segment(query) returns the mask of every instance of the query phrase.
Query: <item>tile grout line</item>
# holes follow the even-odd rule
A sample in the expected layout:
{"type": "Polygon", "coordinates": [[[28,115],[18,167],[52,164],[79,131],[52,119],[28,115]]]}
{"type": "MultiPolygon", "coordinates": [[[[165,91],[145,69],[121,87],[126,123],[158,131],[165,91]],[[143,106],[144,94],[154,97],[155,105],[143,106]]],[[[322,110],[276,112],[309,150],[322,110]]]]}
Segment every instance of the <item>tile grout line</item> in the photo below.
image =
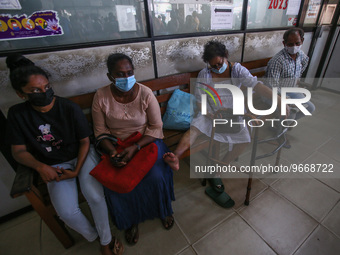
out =
{"type": "MultiPolygon", "coordinates": [[[[279,255],[273,247],[265,240],[264,239],[248,222],[240,213],[240,209],[238,212],[237,210],[237,213],[244,222],[259,236],[261,240],[262,240],[267,244],[269,248],[273,250],[273,252],[279,255]]],[[[258,196],[251,201],[253,201],[259,199],[260,196],[258,196]]],[[[244,206],[242,209],[246,208],[248,207],[244,206]]],[[[269,187],[265,190],[269,190],[270,187],[269,187]]],[[[264,194],[264,192],[260,193],[263,194],[264,194]]]]}
{"type": "MultiPolygon", "coordinates": [[[[263,182],[262,183],[267,186],[261,191],[249,200],[249,205],[247,206],[249,206],[251,202],[261,195],[267,190],[268,190],[270,186],[267,184],[263,182]]],[[[247,208],[246,204],[245,206],[243,201],[242,205],[243,206],[241,206],[237,209],[233,209],[238,212],[239,211],[243,209],[243,208],[247,208]]],[[[257,180],[261,181],[260,179],[257,180]]]]}
{"type": "Polygon", "coordinates": [[[279,255],[273,247],[268,243],[266,242],[268,241],[264,240],[264,238],[253,228],[239,212],[236,212],[238,216],[242,219],[243,222],[251,228],[262,241],[266,244],[267,244],[267,245],[275,254],[279,255]]]}
{"type": "MultiPolygon", "coordinates": [[[[211,229],[202,236],[196,240],[196,241],[192,243],[192,246],[194,250],[193,244],[194,245],[196,244],[210,234],[214,231],[221,225],[225,222],[235,213],[234,209],[233,208],[233,213],[232,213],[224,219],[211,228],[211,229]]],[[[196,250],[195,251],[197,254],[196,250]]]]}
{"type": "MultiPolygon", "coordinates": [[[[339,163],[340,163],[340,161],[337,159],[332,158],[334,157],[329,157],[328,155],[321,151],[315,151],[335,161],[339,163]]],[[[330,141],[329,139],[327,143],[331,141],[332,140],[334,139],[332,138],[330,138],[330,141]]]]}
{"type": "MultiPolygon", "coordinates": [[[[324,216],[320,222],[321,225],[327,228],[328,229],[325,225],[323,225],[323,223],[325,220],[330,214],[337,205],[340,204],[340,197],[338,200],[328,213],[324,216]]],[[[330,230],[332,233],[334,232],[330,230]]],[[[334,233],[336,236],[338,235],[334,233]]]]}
{"type": "Polygon", "coordinates": [[[292,255],[294,255],[303,245],[304,244],[306,243],[308,239],[316,230],[321,224],[318,222],[318,223],[314,229],[312,231],[303,241],[291,254],[292,255]]]}
{"type": "MultiPolygon", "coordinates": [[[[313,179],[318,182],[324,185],[328,188],[337,193],[340,193],[339,191],[334,188],[330,186],[326,183],[323,182],[319,179],[315,177],[309,173],[296,173],[299,175],[304,175],[304,174],[308,176],[305,178],[301,178],[301,177],[298,179],[313,179]]],[[[275,190],[283,196],[285,197],[284,195],[279,192],[281,191],[279,191],[270,185],[271,186],[273,190],[275,190]]],[[[332,208],[331,211],[335,206],[340,200],[340,198],[339,196],[338,200],[332,208]]],[[[290,175],[293,176],[293,174],[297,174],[295,173],[289,173],[288,176],[290,175]]],[[[278,180],[273,183],[273,184],[280,180],[279,178],[278,180]]],[[[322,220],[325,218],[320,219],[322,220]]],[[[288,200],[290,199],[288,198],[287,198],[288,200]]],[[[325,214],[328,215],[328,214],[329,213],[325,214]]],[[[287,179],[289,178],[284,178],[287,179]]],[[[297,178],[292,178],[295,179],[297,178]]]]}
{"type": "MultiPolygon", "coordinates": [[[[300,211],[307,215],[308,216],[315,221],[316,221],[317,224],[316,225],[310,233],[308,234],[306,238],[304,238],[302,242],[298,245],[298,247],[302,247],[301,246],[307,239],[315,230],[320,224],[321,223],[317,221],[307,213],[305,212],[281,194],[277,192],[277,191],[272,188],[271,188],[267,190],[271,190],[274,193],[280,197],[284,200],[285,200],[295,208],[300,211]]],[[[247,223],[261,238],[262,239],[267,243],[257,231],[243,218],[239,212],[238,213],[243,220],[247,222],[247,223]]],[[[269,244],[267,245],[274,250],[276,252],[269,244]]],[[[292,254],[298,250],[296,249],[295,249],[292,254]]]]}
{"type": "Polygon", "coordinates": [[[321,144],[316,148],[315,147],[315,151],[318,151],[319,153],[319,149],[323,146],[325,145],[332,140],[333,140],[333,137],[331,137],[323,143],[321,144]]]}
{"type": "Polygon", "coordinates": [[[314,179],[327,187],[334,191],[338,193],[340,193],[339,191],[329,185],[330,184],[325,183],[321,180],[308,173],[307,173],[310,177],[308,178],[314,179]]]}
{"type": "MultiPolygon", "coordinates": [[[[307,177],[313,179],[321,183],[334,191],[338,193],[340,193],[339,191],[332,187],[328,184],[324,182],[321,180],[319,179],[325,179],[323,178],[317,178],[310,173],[312,172],[304,172],[299,174],[305,174],[311,177],[307,177]]],[[[321,152],[317,152],[326,156],[328,155],[326,155],[321,152]]],[[[311,154],[310,158],[312,156],[311,154]]],[[[332,179],[331,177],[330,179],[332,179]]]]}
{"type": "MultiPolygon", "coordinates": [[[[278,190],[277,190],[273,187],[271,187],[273,191],[286,200],[295,207],[297,208],[306,214],[318,223],[322,223],[321,222],[324,218],[326,216],[324,216],[319,220],[315,218],[315,217],[311,215],[306,211],[292,201],[278,190]]],[[[338,200],[335,204],[335,205],[332,206],[332,208],[339,202],[339,198],[338,200]]],[[[327,216],[328,214],[331,210],[332,210],[331,208],[328,213],[326,213],[327,216]]]]}
{"type": "Polygon", "coordinates": [[[330,229],[322,223],[320,223],[321,226],[325,228],[331,233],[337,237],[339,240],[340,238],[340,236],[339,235],[335,233],[330,229]]]}
{"type": "Polygon", "coordinates": [[[185,234],[183,230],[178,222],[174,216],[175,220],[175,222],[180,231],[186,240],[189,245],[190,247],[191,245],[190,240],[189,239],[186,234],[185,234]]]}
{"type": "Polygon", "coordinates": [[[191,247],[190,245],[189,245],[185,247],[181,249],[181,250],[174,254],[175,255],[179,255],[187,249],[191,247]]]}

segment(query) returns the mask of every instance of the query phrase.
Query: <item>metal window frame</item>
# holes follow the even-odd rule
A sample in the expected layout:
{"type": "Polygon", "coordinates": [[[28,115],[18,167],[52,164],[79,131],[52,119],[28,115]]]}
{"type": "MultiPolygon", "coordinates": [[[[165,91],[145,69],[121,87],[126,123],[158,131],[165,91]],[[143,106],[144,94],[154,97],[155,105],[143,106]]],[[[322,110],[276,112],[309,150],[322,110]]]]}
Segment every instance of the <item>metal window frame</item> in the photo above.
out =
{"type": "MultiPolygon", "coordinates": [[[[247,10],[249,2],[248,0],[243,0],[243,5],[241,23],[241,28],[238,30],[232,30],[208,32],[188,33],[168,35],[163,35],[155,36],[153,32],[153,26],[152,13],[149,7],[152,4],[152,0],[144,0],[145,16],[147,33],[147,37],[130,38],[124,39],[102,41],[71,44],[65,45],[58,45],[45,47],[27,48],[27,49],[0,51],[0,57],[4,57],[11,53],[20,51],[23,54],[31,54],[62,51],[77,49],[83,49],[97,47],[118,45],[145,42],[151,42],[152,55],[154,66],[155,77],[158,78],[158,73],[155,46],[156,41],[166,40],[207,36],[225,35],[234,34],[243,34],[243,38],[241,58],[241,62],[243,61],[246,36],[249,33],[256,33],[274,31],[282,31],[290,28],[292,26],[271,28],[247,29],[247,24],[248,16],[247,10]]],[[[308,1],[302,1],[301,4],[298,16],[297,25],[301,24],[300,21],[306,14],[306,9],[304,7],[308,1]]],[[[302,28],[307,32],[311,31],[315,32],[316,26],[314,27],[302,28]]],[[[318,18],[320,17],[320,12],[318,18]]]]}

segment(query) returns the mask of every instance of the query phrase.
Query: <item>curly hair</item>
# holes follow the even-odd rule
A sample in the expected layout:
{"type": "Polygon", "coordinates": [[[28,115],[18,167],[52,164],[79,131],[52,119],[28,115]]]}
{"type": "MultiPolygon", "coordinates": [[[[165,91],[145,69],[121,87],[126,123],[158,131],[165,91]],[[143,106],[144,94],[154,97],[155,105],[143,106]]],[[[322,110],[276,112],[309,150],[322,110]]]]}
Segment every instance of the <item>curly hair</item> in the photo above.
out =
{"type": "Polygon", "coordinates": [[[204,50],[202,58],[204,62],[208,62],[209,61],[215,57],[224,57],[228,58],[229,55],[225,45],[222,43],[218,41],[213,40],[208,42],[207,42],[204,47],[204,50]]]}

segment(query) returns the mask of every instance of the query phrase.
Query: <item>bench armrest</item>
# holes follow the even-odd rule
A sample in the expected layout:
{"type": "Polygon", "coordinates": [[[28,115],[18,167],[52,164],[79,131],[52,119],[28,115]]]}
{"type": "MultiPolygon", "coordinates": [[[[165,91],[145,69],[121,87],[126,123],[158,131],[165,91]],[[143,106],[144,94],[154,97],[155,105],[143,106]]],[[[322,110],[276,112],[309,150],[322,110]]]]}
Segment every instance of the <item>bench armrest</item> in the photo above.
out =
{"type": "Polygon", "coordinates": [[[10,196],[14,198],[20,196],[25,192],[31,190],[33,183],[34,174],[34,170],[25,166],[21,165],[19,165],[17,169],[14,181],[11,189],[10,196]]]}

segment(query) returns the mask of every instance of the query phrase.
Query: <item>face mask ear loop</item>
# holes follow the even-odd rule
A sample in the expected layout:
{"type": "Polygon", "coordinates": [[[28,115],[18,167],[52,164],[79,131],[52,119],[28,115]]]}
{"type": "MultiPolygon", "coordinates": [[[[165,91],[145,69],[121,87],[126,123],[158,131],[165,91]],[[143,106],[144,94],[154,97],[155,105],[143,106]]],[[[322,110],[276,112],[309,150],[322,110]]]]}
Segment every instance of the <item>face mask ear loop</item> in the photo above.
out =
{"type": "Polygon", "coordinates": [[[111,81],[114,86],[116,82],[116,79],[113,77],[112,76],[110,73],[109,74],[112,80],[113,78],[113,81],[111,81]]]}

